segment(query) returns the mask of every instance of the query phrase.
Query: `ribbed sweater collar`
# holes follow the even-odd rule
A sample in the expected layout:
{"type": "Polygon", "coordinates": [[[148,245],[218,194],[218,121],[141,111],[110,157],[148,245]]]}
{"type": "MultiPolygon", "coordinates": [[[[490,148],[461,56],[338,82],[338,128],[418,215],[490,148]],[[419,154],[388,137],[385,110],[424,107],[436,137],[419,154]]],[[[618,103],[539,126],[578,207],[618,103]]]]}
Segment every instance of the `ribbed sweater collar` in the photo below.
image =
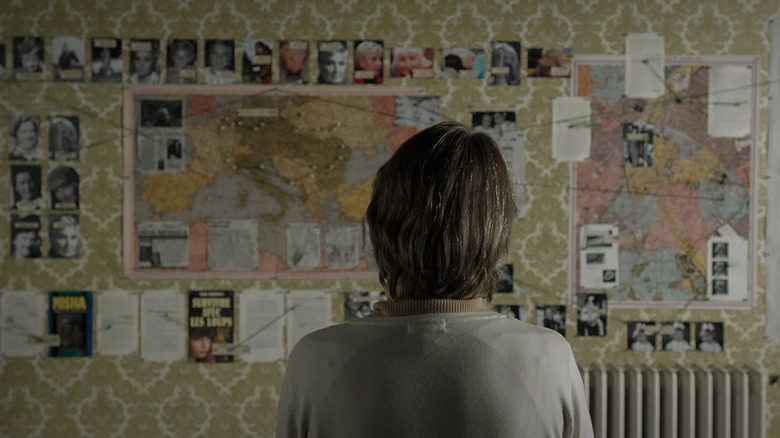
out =
{"type": "Polygon", "coordinates": [[[465,300],[451,299],[408,299],[404,300],[379,302],[374,304],[372,316],[409,316],[427,314],[459,313],[489,311],[486,305],[484,297],[465,300]]]}

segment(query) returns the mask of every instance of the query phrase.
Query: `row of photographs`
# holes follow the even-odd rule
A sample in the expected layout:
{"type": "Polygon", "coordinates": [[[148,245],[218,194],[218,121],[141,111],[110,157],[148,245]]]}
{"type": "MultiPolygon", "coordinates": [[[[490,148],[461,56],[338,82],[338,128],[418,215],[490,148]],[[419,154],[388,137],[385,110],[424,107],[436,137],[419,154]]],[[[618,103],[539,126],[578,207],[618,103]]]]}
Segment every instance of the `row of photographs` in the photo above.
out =
{"type": "MultiPolygon", "coordinates": [[[[171,290],[148,293],[128,291],[105,291],[101,292],[62,290],[45,293],[41,294],[19,291],[0,293],[0,351],[7,356],[20,357],[40,354],[45,347],[51,357],[91,357],[94,347],[101,355],[136,355],[139,351],[139,338],[143,339],[140,351],[143,360],[158,361],[185,360],[192,363],[232,362],[236,359],[265,362],[283,360],[286,343],[288,353],[300,338],[313,331],[333,324],[331,304],[333,291],[194,290],[184,291],[171,290]],[[287,342],[284,341],[283,326],[287,328],[287,342]]],[[[723,352],[723,322],[670,322],[628,321],[627,350],[646,352],[658,350],[677,351],[723,352]],[[655,342],[659,334],[661,339],[661,349],[655,342]],[[696,334],[692,340],[691,326],[696,334]]],[[[353,291],[344,293],[343,320],[347,321],[368,316],[376,303],[385,299],[382,291],[353,291]]],[[[566,306],[536,306],[536,324],[554,329],[565,324],[566,306]]],[[[523,305],[493,305],[493,310],[507,317],[526,320],[523,305]]]]}
{"type": "Polygon", "coordinates": [[[75,259],[79,257],[81,243],[81,239],[79,215],[73,214],[52,214],[47,217],[49,227],[45,227],[40,215],[11,215],[11,239],[10,258],[15,259],[35,259],[42,258],[44,253],[44,243],[48,241],[48,257],[55,259],[75,259]],[[48,233],[43,231],[48,229],[48,233]]]}
{"type": "MultiPolygon", "coordinates": [[[[722,322],[694,322],[695,331],[691,333],[691,323],[676,321],[668,322],[628,321],[626,325],[627,335],[626,349],[632,351],[683,351],[722,352],[724,347],[724,331],[722,322]]],[[[584,294],[578,294],[577,325],[577,337],[606,336],[606,294],[584,294]]],[[[344,314],[345,320],[361,318],[370,315],[374,304],[385,299],[383,291],[348,292],[345,296],[344,314]]],[[[556,331],[565,337],[566,333],[566,305],[536,305],[536,324],[556,331]]],[[[512,304],[496,304],[491,307],[497,313],[525,321],[527,317],[524,306],[512,304]]]]}
{"type": "MultiPolygon", "coordinates": [[[[51,67],[53,81],[83,81],[87,79],[97,83],[170,84],[200,83],[199,71],[202,71],[202,83],[216,85],[240,83],[259,84],[279,83],[284,84],[346,84],[349,77],[354,84],[382,84],[387,72],[390,77],[483,79],[489,76],[491,85],[519,85],[521,80],[521,43],[516,41],[495,41],[490,43],[491,53],[489,68],[485,48],[464,48],[396,47],[389,50],[389,64],[385,59],[385,45],[383,40],[319,40],[313,43],[306,40],[282,40],[277,42],[269,39],[208,39],[204,40],[186,39],[159,40],[151,39],[91,38],[89,51],[84,37],[55,36],[51,38],[50,56],[46,57],[46,45],[43,37],[21,36],[12,38],[13,79],[17,81],[41,81],[45,79],[47,59],[51,67]],[[311,47],[316,47],[315,78],[310,75],[311,47]],[[123,42],[129,46],[129,68],[126,73],[123,42]],[[278,62],[278,79],[274,80],[273,63],[278,62]],[[204,58],[202,68],[198,60],[201,46],[204,58]]],[[[571,49],[559,47],[527,48],[526,77],[570,77],[571,49]]],[[[6,75],[6,56],[5,44],[0,44],[0,75],[6,75]]]]}
{"type": "Polygon", "coordinates": [[[48,205],[51,210],[79,210],[80,173],[79,168],[73,165],[58,165],[48,168],[38,165],[10,165],[11,206],[12,210],[25,211],[40,210],[44,203],[44,195],[43,176],[47,173],[48,205]]]}
{"type": "Polygon", "coordinates": [[[18,115],[9,117],[8,160],[13,161],[42,161],[45,156],[54,161],[75,161],[80,159],[80,116],[68,115],[49,115],[48,120],[48,151],[44,151],[42,133],[46,132],[41,122],[41,117],[36,115],[18,115]]]}

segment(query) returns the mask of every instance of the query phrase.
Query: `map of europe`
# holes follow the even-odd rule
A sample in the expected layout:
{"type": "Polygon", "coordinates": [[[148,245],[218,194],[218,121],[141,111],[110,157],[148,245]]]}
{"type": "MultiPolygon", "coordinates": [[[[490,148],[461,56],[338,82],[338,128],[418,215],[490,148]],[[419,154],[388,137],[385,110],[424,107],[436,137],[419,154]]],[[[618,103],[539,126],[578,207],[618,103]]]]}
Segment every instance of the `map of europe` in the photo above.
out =
{"type": "MultiPolygon", "coordinates": [[[[680,305],[705,298],[707,289],[707,239],[724,231],[749,239],[752,218],[750,202],[751,196],[752,149],[750,138],[712,138],[707,129],[708,67],[703,65],[670,65],[665,72],[667,91],[663,97],[656,99],[631,99],[624,96],[624,68],[622,64],[593,62],[576,66],[576,95],[591,98],[591,160],[575,163],[574,176],[572,238],[580,239],[578,231],[584,224],[611,224],[619,229],[618,283],[611,291],[611,300],[632,302],[676,302],[680,305]]],[[[583,268],[581,261],[574,257],[578,275],[583,268]]],[[[582,293],[585,289],[575,280],[574,291],[582,293]]]]}
{"type": "MultiPolygon", "coordinates": [[[[203,245],[207,220],[258,220],[258,271],[268,273],[288,270],[285,241],[290,224],[318,224],[324,230],[330,227],[356,227],[363,231],[362,219],[370,197],[374,174],[400,144],[426,124],[434,123],[438,117],[438,99],[433,99],[429,113],[417,107],[418,100],[411,103],[389,95],[308,95],[286,94],[240,96],[202,93],[182,96],[183,165],[173,171],[155,171],[166,166],[164,156],[154,171],[135,171],[133,216],[134,222],[179,221],[189,223],[189,271],[201,271],[209,269],[193,252],[203,245]]],[[[156,129],[139,127],[139,150],[145,133],[156,129]]],[[[142,96],[141,99],[160,99],[166,96],[142,96]]],[[[361,257],[360,269],[367,269],[366,264],[361,257]]]]}

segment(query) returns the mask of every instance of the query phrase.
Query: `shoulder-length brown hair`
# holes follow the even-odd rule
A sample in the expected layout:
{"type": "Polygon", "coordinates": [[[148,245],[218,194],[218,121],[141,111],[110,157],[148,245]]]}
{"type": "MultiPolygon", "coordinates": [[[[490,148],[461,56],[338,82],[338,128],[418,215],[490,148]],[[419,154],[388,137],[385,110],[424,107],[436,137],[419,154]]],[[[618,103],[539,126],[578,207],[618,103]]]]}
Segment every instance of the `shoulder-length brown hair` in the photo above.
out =
{"type": "Polygon", "coordinates": [[[393,299],[447,298],[455,299],[491,298],[498,280],[497,263],[508,251],[511,231],[517,212],[510,175],[500,150],[490,137],[481,133],[473,133],[459,123],[440,123],[424,130],[404,142],[387,163],[380,168],[374,181],[372,198],[366,213],[381,283],[393,299]]]}

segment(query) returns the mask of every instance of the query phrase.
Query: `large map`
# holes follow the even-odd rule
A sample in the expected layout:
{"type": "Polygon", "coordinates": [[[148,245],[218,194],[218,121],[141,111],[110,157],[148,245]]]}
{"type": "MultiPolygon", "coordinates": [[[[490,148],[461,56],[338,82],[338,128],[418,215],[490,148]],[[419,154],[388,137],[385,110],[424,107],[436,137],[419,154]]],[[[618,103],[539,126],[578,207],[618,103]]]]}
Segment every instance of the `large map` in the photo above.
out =
{"type": "MultiPolygon", "coordinates": [[[[629,306],[656,305],[678,307],[711,303],[721,284],[711,278],[713,266],[717,269],[726,263],[716,264],[707,243],[719,238],[753,241],[754,152],[754,134],[741,138],[717,138],[708,134],[709,69],[720,64],[704,60],[684,61],[668,59],[665,73],[666,94],[658,99],[631,99],[624,96],[625,68],[620,59],[602,60],[592,59],[576,63],[573,94],[591,98],[591,160],[574,163],[571,224],[573,276],[571,290],[584,293],[583,275],[587,275],[590,263],[604,263],[605,257],[594,252],[586,257],[578,256],[588,245],[583,227],[598,225],[618,232],[612,240],[618,250],[615,278],[607,278],[612,271],[604,273],[604,281],[614,281],[613,287],[603,284],[614,303],[629,306]]],[[[752,128],[755,124],[755,90],[751,90],[751,100],[743,108],[751,114],[752,128]]],[[[748,276],[753,272],[751,252],[739,266],[748,276]]],[[[757,66],[749,62],[744,67],[755,70],[757,66]]]]}
{"type": "Polygon", "coordinates": [[[264,277],[290,271],[301,273],[344,271],[365,272],[372,268],[363,220],[376,170],[403,141],[423,127],[438,121],[438,98],[388,95],[392,90],[373,91],[343,89],[340,95],[308,89],[306,95],[279,88],[270,93],[229,93],[222,89],[198,87],[180,94],[149,93],[147,89],[132,94],[135,119],[136,137],[125,157],[132,162],[132,199],[125,199],[126,214],[132,214],[132,229],[125,220],[126,274],[139,277],[178,276],[213,273],[215,277],[233,276],[264,277]],[[177,261],[174,251],[187,253],[177,261]],[[247,248],[257,249],[236,257],[247,248]],[[138,249],[130,254],[126,247],[138,249]],[[180,245],[170,244],[179,238],[180,245]]]}

